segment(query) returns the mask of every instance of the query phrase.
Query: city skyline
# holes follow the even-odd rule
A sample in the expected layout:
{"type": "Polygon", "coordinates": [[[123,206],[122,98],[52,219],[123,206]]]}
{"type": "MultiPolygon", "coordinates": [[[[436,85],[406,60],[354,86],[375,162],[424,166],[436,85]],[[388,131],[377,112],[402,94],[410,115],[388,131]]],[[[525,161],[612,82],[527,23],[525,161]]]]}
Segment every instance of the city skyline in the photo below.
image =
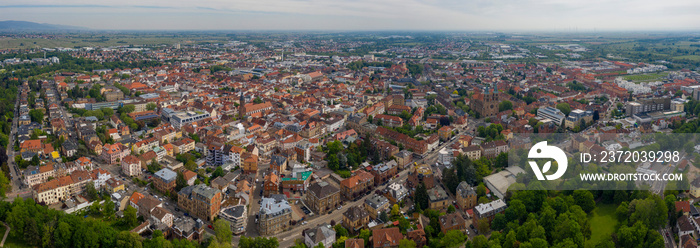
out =
{"type": "Polygon", "coordinates": [[[380,30],[493,31],[556,31],[573,32],[608,31],[669,31],[696,30],[700,3],[695,1],[601,1],[574,2],[557,0],[531,0],[514,2],[505,0],[489,1],[480,0],[468,1],[441,0],[425,1],[416,0],[404,1],[391,0],[379,1],[342,1],[338,0],[326,1],[303,0],[297,1],[268,0],[262,1],[207,1],[201,2],[153,0],[149,1],[101,1],[98,5],[91,1],[71,0],[58,2],[41,0],[6,2],[0,6],[0,11],[4,19],[77,26],[98,30],[362,30],[373,31],[380,30]]]}

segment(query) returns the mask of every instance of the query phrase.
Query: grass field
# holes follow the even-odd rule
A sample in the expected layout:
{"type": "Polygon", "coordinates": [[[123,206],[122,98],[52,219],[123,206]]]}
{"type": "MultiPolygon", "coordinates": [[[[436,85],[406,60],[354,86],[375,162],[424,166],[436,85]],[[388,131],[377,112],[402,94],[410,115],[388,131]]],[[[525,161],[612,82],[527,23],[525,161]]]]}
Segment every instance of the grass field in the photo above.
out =
{"type": "Polygon", "coordinates": [[[694,61],[700,61],[700,55],[686,55],[682,56],[678,56],[672,58],[674,59],[686,59],[694,61]]]}
{"type": "Polygon", "coordinates": [[[661,72],[661,73],[641,74],[630,75],[624,76],[624,79],[630,81],[652,81],[657,80],[668,75],[668,73],[666,72],[661,72]]]}
{"type": "Polygon", "coordinates": [[[597,204],[597,207],[589,214],[589,218],[590,226],[596,228],[591,228],[591,239],[586,242],[586,247],[594,247],[600,242],[608,238],[615,231],[615,227],[618,223],[615,217],[615,213],[617,206],[613,204],[597,204]]]}

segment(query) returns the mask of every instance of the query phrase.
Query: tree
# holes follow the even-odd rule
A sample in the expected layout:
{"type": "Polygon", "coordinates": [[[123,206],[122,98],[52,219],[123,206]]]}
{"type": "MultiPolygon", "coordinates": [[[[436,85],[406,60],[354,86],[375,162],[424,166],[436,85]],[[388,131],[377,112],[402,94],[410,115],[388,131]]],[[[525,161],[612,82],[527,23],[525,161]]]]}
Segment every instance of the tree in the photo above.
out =
{"type": "Polygon", "coordinates": [[[416,246],[416,245],[415,241],[409,239],[405,239],[405,238],[401,240],[400,239],[398,248],[415,248],[416,246]]]}
{"type": "Polygon", "coordinates": [[[131,112],[135,111],[135,105],[125,105],[117,110],[119,111],[117,112],[122,113],[126,113],[124,114],[133,113],[131,112]]]}
{"type": "Polygon", "coordinates": [[[38,109],[33,109],[29,111],[29,115],[31,119],[31,121],[41,124],[43,123],[44,115],[43,111],[42,111],[38,109]]]}
{"type": "Polygon", "coordinates": [[[577,190],[573,192],[574,201],[575,199],[575,204],[581,207],[586,213],[590,213],[595,207],[595,202],[593,194],[590,191],[586,190],[577,190]]]}
{"type": "Polygon", "coordinates": [[[279,246],[279,243],[276,237],[267,238],[263,237],[247,238],[249,237],[241,236],[241,238],[239,242],[238,248],[275,248],[279,246]]]}
{"type": "Polygon", "coordinates": [[[336,237],[340,237],[345,236],[345,237],[349,236],[349,233],[347,229],[345,228],[340,224],[336,224],[334,227],[334,229],[336,232],[336,237]]]}
{"type": "Polygon", "coordinates": [[[453,168],[444,168],[443,171],[443,181],[445,186],[448,190],[450,193],[455,194],[458,186],[460,182],[458,177],[455,172],[453,168]]]}
{"type": "Polygon", "coordinates": [[[499,112],[501,111],[512,110],[513,105],[511,101],[505,100],[506,101],[502,101],[499,105],[499,112]]]}
{"type": "Polygon", "coordinates": [[[456,210],[457,209],[453,206],[455,205],[450,205],[448,208],[447,213],[454,213],[456,210]]]}
{"type": "Polygon", "coordinates": [[[103,204],[103,206],[102,208],[107,219],[111,219],[114,216],[115,212],[115,204],[111,199],[111,197],[107,197],[107,198],[103,204]]]}
{"type": "Polygon", "coordinates": [[[98,197],[98,192],[96,188],[94,187],[94,183],[91,181],[86,184],[86,193],[88,197],[92,200],[96,200],[98,197]]]}
{"type": "Polygon", "coordinates": [[[445,247],[457,247],[461,245],[466,239],[466,236],[459,230],[449,230],[441,240],[442,246],[445,247]]]}
{"type": "Polygon", "coordinates": [[[56,229],[53,234],[53,238],[55,247],[59,248],[63,248],[72,247],[72,243],[71,238],[72,233],[71,226],[65,222],[61,221],[60,221],[56,229]]]}
{"type": "Polygon", "coordinates": [[[489,223],[487,219],[480,219],[478,222],[477,226],[477,230],[481,233],[483,234],[488,232],[490,228],[489,225],[489,223]]]}
{"type": "Polygon", "coordinates": [[[424,183],[422,181],[420,184],[416,186],[416,188],[414,196],[414,201],[416,205],[416,209],[418,209],[418,206],[424,206],[426,209],[429,208],[429,200],[427,190],[424,183]]]}
{"type": "Polygon", "coordinates": [[[560,110],[563,114],[569,116],[567,115],[571,112],[571,108],[569,104],[567,103],[560,103],[556,105],[556,108],[560,110]]]}
{"type": "Polygon", "coordinates": [[[10,188],[10,181],[5,175],[4,171],[0,170],[0,196],[1,198],[5,198],[6,197],[6,193],[10,188]]]}
{"type": "Polygon", "coordinates": [[[136,209],[129,205],[126,208],[124,211],[124,215],[123,220],[127,227],[129,227],[129,229],[134,227],[138,224],[137,213],[136,209]]]}
{"type": "Polygon", "coordinates": [[[142,238],[136,233],[128,231],[123,231],[119,233],[118,232],[116,246],[118,248],[139,248],[143,247],[142,242],[142,238]]]}
{"type": "Polygon", "coordinates": [[[389,220],[389,218],[386,212],[384,211],[380,213],[379,219],[384,222],[390,221],[389,220]]]}
{"type": "Polygon", "coordinates": [[[213,226],[214,228],[216,239],[221,243],[227,243],[227,244],[231,242],[233,235],[229,225],[227,221],[222,219],[217,219],[219,220],[215,221],[213,226]]]}
{"type": "Polygon", "coordinates": [[[211,175],[210,180],[215,179],[217,177],[225,176],[224,175],[224,174],[223,170],[221,166],[218,166],[215,170],[211,175]]]}
{"type": "Polygon", "coordinates": [[[396,204],[395,203],[392,207],[391,212],[391,218],[392,220],[396,220],[400,218],[401,216],[400,210],[398,205],[396,204]]]}
{"type": "Polygon", "coordinates": [[[146,109],[150,111],[155,110],[157,106],[155,103],[149,103],[146,105],[146,109]]]}

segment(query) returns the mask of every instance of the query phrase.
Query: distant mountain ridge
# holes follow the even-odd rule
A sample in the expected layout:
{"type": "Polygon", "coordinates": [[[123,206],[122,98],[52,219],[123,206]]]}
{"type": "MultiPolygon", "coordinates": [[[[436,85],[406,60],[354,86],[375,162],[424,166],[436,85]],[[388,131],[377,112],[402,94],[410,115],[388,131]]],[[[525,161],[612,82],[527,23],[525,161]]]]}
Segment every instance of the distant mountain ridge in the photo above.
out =
{"type": "Polygon", "coordinates": [[[52,30],[76,30],[85,29],[87,28],[75,26],[59,25],[42,23],[38,23],[25,21],[20,21],[8,20],[6,21],[0,21],[0,30],[6,31],[9,30],[25,31],[52,30]]]}

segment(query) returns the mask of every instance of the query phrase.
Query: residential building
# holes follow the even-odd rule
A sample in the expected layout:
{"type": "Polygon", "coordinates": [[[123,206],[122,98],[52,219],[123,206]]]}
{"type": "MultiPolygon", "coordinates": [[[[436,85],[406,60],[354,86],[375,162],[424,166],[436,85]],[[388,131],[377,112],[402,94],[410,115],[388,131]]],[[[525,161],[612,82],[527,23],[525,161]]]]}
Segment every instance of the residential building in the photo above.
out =
{"type": "Polygon", "coordinates": [[[267,236],[276,234],[281,232],[290,226],[290,222],[292,219],[292,211],[291,207],[284,196],[274,195],[270,198],[263,197],[260,204],[258,228],[260,235],[264,235],[267,236]]]}
{"type": "Polygon", "coordinates": [[[211,221],[218,215],[222,201],[221,191],[207,186],[203,184],[198,184],[200,185],[188,186],[182,189],[178,194],[178,205],[185,211],[198,218],[211,221]]]}
{"type": "Polygon", "coordinates": [[[177,173],[167,168],[165,168],[156,172],[152,178],[152,180],[156,189],[163,193],[169,192],[175,188],[176,184],[177,173]]]}
{"type": "Polygon", "coordinates": [[[370,173],[363,170],[357,170],[353,176],[344,180],[340,182],[341,189],[341,193],[344,198],[349,200],[354,199],[363,194],[371,190],[374,186],[374,176],[370,173]]]}
{"type": "Polygon", "coordinates": [[[109,164],[115,164],[119,162],[126,156],[130,153],[129,149],[120,143],[115,143],[117,144],[104,144],[102,147],[102,151],[101,155],[100,155],[103,161],[109,164]]]}
{"type": "Polygon", "coordinates": [[[365,199],[364,203],[364,207],[367,212],[372,219],[376,219],[380,216],[382,212],[389,210],[390,206],[389,200],[384,196],[382,195],[375,194],[365,199]]]}
{"type": "Polygon", "coordinates": [[[441,230],[445,235],[448,231],[453,230],[457,230],[463,233],[466,228],[466,222],[460,213],[456,212],[453,213],[440,216],[439,217],[439,221],[441,229],[441,230]]]}
{"type": "Polygon", "coordinates": [[[221,210],[220,217],[230,223],[230,227],[233,234],[238,235],[245,233],[247,224],[247,207],[244,205],[238,205],[234,206],[228,207],[221,210]]]}
{"type": "Polygon", "coordinates": [[[376,229],[372,230],[372,234],[373,240],[372,238],[373,247],[376,248],[385,247],[394,248],[398,247],[400,240],[404,238],[403,235],[398,227],[392,227],[386,228],[376,229]]]}
{"type": "Polygon", "coordinates": [[[384,183],[391,179],[391,178],[397,174],[398,170],[398,164],[393,160],[385,163],[382,163],[372,166],[371,174],[375,176],[374,181],[375,185],[379,185],[384,183]]]}
{"type": "Polygon", "coordinates": [[[449,197],[445,191],[440,187],[434,187],[428,189],[428,193],[429,199],[430,209],[439,210],[443,210],[447,209],[450,204],[449,201],[449,197]]]}
{"type": "Polygon", "coordinates": [[[488,158],[494,158],[499,155],[499,154],[508,152],[509,148],[508,144],[505,141],[501,140],[497,140],[493,141],[487,142],[482,145],[483,151],[484,149],[483,156],[484,156],[488,158]]]}
{"type": "Polygon", "coordinates": [[[483,203],[476,206],[473,211],[474,215],[474,222],[477,222],[482,219],[486,219],[490,223],[493,219],[495,215],[499,213],[503,213],[507,207],[506,203],[502,199],[498,199],[488,203],[483,203]]]}
{"type": "Polygon", "coordinates": [[[58,203],[65,200],[69,198],[71,194],[71,189],[73,182],[71,176],[66,176],[58,178],[46,182],[37,184],[32,187],[32,196],[37,203],[43,203],[49,205],[58,203]]]}
{"type": "Polygon", "coordinates": [[[142,173],[142,169],[141,160],[140,160],[136,157],[132,155],[128,155],[122,159],[121,164],[122,168],[122,172],[127,176],[133,177],[134,176],[140,176],[142,173]]]}
{"type": "Polygon", "coordinates": [[[420,183],[424,183],[426,188],[433,188],[435,185],[435,180],[432,168],[427,164],[421,164],[415,166],[410,170],[408,174],[407,183],[408,187],[413,188],[417,187],[420,183]]]}
{"type": "Polygon", "coordinates": [[[366,209],[362,207],[356,206],[350,206],[343,215],[342,220],[342,225],[348,230],[354,233],[358,231],[364,227],[368,224],[370,220],[370,216],[366,209]]]}
{"type": "Polygon", "coordinates": [[[477,195],[473,187],[470,186],[466,181],[462,181],[458,186],[456,190],[456,201],[458,206],[465,211],[472,208],[476,205],[477,201],[477,195]]]}
{"type": "Polygon", "coordinates": [[[23,172],[24,178],[24,182],[27,186],[31,187],[38,184],[46,182],[50,177],[56,177],[56,172],[52,164],[48,164],[44,166],[30,166],[26,168],[23,172]]]}
{"type": "Polygon", "coordinates": [[[333,209],[337,207],[340,202],[340,190],[334,186],[326,182],[322,181],[321,182],[315,183],[309,186],[308,191],[304,196],[306,204],[309,208],[317,214],[324,214],[333,209]]]}
{"type": "Polygon", "coordinates": [[[335,243],[336,237],[336,233],[333,227],[327,223],[323,223],[316,227],[310,229],[303,232],[304,239],[304,243],[309,247],[317,247],[320,243],[326,248],[330,248],[335,243]]]}

